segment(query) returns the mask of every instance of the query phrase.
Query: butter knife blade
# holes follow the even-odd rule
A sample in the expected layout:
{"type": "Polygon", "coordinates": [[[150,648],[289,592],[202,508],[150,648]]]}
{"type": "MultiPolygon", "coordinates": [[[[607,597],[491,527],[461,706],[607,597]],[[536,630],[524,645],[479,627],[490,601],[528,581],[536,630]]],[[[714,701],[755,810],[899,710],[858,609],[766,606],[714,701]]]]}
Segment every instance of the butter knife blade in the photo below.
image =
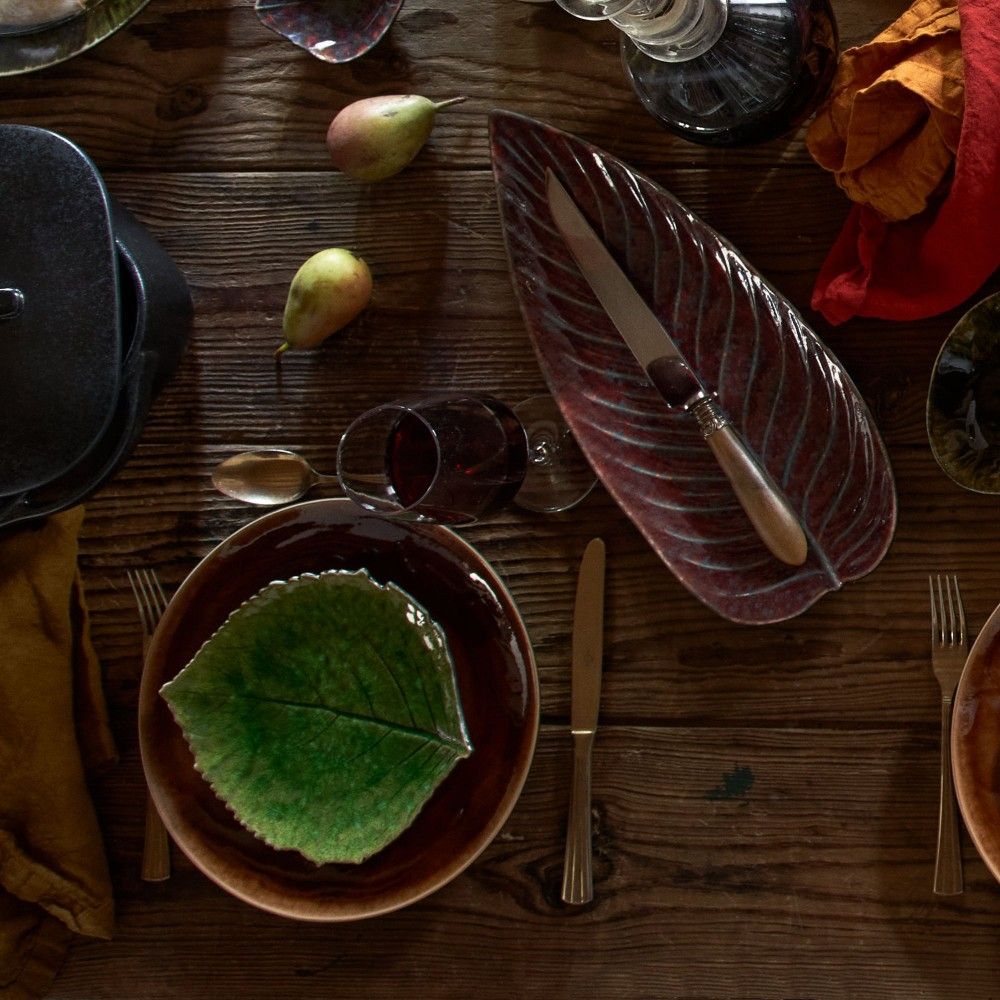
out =
{"type": "Polygon", "coordinates": [[[604,613],[605,544],[600,538],[595,538],[586,546],[579,572],[573,625],[572,646],[571,728],[573,733],[593,733],[597,728],[602,676],[604,613]]]}

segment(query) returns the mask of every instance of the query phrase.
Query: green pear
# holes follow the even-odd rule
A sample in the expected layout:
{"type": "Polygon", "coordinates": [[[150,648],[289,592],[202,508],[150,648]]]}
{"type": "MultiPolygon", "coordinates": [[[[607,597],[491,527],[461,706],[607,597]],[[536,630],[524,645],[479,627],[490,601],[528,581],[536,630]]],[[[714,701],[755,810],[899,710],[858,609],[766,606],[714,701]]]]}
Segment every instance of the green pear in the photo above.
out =
{"type": "Polygon", "coordinates": [[[332,248],[317,252],[299,268],[290,285],[283,318],[284,342],[274,351],[277,359],[289,348],[311,348],[317,346],[356,317],[369,303],[372,291],[371,273],[366,263],[346,249],[332,248]]]}
{"type": "Polygon", "coordinates": [[[358,100],[339,112],[330,124],[327,134],[327,144],[334,166],[356,180],[375,181],[387,178],[397,173],[410,163],[426,142],[432,130],[437,111],[466,99],[462,96],[438,103],[417,95],[393,95],[358,100]]]}

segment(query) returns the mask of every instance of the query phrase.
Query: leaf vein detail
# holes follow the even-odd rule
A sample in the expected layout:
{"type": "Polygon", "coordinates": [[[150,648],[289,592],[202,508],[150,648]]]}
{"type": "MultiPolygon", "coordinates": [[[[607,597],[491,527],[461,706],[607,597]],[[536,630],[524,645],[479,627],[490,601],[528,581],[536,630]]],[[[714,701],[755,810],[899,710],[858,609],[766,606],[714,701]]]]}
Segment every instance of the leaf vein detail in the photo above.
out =
{"type": "Polygon", "coordinates": [[[261,696],[242,692],[239,698],[269,704],[281,705],[292,708],[315,710],[329,713],[337,717],[385,728],[404,735],[408,735],[454,749],[464,756],[468,754],[468,748],[463,742],[415,727],[408,726],[388,720],[336,708],[318,703],[304,702],[268,696],[261,696]]]}

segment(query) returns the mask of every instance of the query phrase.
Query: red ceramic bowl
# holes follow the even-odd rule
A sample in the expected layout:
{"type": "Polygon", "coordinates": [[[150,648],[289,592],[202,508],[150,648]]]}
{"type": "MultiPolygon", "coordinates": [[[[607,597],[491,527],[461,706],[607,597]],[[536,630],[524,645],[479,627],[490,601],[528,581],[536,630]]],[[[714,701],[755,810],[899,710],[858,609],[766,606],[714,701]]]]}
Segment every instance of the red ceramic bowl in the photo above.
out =
{"type": "Polygon", "coordinates": [[[340,499],[309,502],[269,513],[236,532],[201,561],[174,595],[151,644],[140,691],[139,726],[143,763],[151,794],[173,839],[198,868],[230,893],[265,910],[301,919],[327,921],[357,919],[391,911],[426,896],[462,872],[492,840],[513,809],[530,766],[538,728],[539,708],[537,673],[526,630],[506,588],[486,562],[451,530],[438,526],[386,521],[340,499]],[[158,690],[176,675],[234,609],[269,583],[307,572],[364,567],[379,582],[394,582],[419,601],[446,632],[453,656],[466,720],[474,748],[438,788],[410,828],[385,849],[360,865],[315,865],[295,852],[272,849],[241,826],[197,771],[186,741],[158,690]]]}
{"type": "Polygon", "coordinates": [[[972,647],[955,698],[952,728],[952,764],[956,793],[966,827],[985,863],[995,877],[1000,881],[1000,606],[989,618],[972,647]]]}

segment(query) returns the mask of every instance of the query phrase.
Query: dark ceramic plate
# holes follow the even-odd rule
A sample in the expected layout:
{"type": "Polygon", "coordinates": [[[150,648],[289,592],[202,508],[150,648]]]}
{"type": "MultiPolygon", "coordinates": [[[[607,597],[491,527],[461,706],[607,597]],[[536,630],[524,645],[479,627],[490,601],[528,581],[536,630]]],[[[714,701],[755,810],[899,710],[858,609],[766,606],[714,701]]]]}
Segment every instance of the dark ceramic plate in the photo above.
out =
{"type": "Polygon", "coordinates": [[[153,641],[142,678],[139,723],[143,763],[154,800],[174,840],[205,874],[236,896],[263,909],[301,919],[333,921],[373,916],[410,904],[445,884],[466,868],[492,840],[514,807],[530,765],[538,726],[539,703],[536,671],[528,636],[510,595],[487,563],[454,533],[440,526],[388,522],[346,500],[319,500],[282,509],[252,522],[218,546],[192,571],[172,600],[153,641]],[[360,865],[314,865],[295,852],[274,850],[241,827],[197,771],[187,745],[158,689],[181,669],[233,610],[269,583],[312,571],[366,568],[376,581],[396,583],[415,598],[445,630],[454,659],[463,708],[474,752],[447,776],[409,829],[384,850],[360,865]]]}
{"type": "Polygon", "coordinates": [[[846,372],[790,304],[751,267],[732,246],[664,190],[598,148],[527,117],[497,112],[492,117],[492,150],[500,208],[515,287],[543,371],[566,420],[601,481],[679,580],[707,605],[732,621],[757,624],[780,621],[801,613],[825,593],[874,570],[889,547],[897,518],[893,477],[885,449],[864,402],[846,372]],[[552,223],[545,193],[545,169],[555,173],[630,276],[738,430],[799,514],[811,545],[804,566],[788,567],[772,557],[757,537],[701,437],[692,415],[669,410],[593,295],[552,223]]]}
{"type": "Polygon", "coordinates": [[[94,0],[80,15],[34,31],[0,36],[0,76],[19,74],[57,64],[83,52],[100,42],[121,28],[145,7],[149,0],[94,0]]]}
{"type": "Polygon", "coordinates": [[[981,493],[1000,494],[1000,292],[980,301],[958,321],[943,345],[933,368],[927,404],[927,430],[932,452],[941,469],[960,486],[981,493]]]}
{"type": "Polygon", "coordinates": [[[262,23],[319,59],[333,63],[345,63],[362,56],[378,43],[389,29],[402,6],[402,0],[256,0],[257,14],[262,23]]]}
{"type": "Polygon", "coordinates": [[[1000,606],[989,618],[973,645],[955,696],[952,729],[952,765],[956,793],[966,827],[986,865],[996,879],[1000,881],[1000,606]]]}

